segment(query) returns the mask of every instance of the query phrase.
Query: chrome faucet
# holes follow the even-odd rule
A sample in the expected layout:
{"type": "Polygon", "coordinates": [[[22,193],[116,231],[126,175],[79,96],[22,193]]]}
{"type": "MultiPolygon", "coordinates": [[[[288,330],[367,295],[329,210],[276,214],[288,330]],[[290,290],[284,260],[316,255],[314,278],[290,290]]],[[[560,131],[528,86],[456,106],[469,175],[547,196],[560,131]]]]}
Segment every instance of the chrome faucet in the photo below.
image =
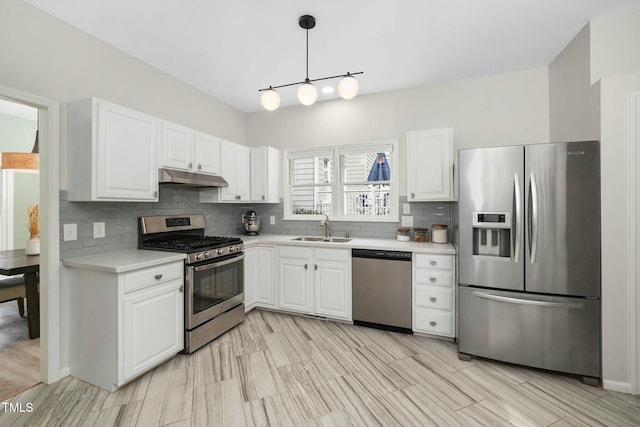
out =
{"type": "Polygon", "coordinates": [[[320,223],[321,226],[325,227],[325,238],[330,238],[331,236],[330,223],[328,215],[324,215],[325,217],[320,223]]]}

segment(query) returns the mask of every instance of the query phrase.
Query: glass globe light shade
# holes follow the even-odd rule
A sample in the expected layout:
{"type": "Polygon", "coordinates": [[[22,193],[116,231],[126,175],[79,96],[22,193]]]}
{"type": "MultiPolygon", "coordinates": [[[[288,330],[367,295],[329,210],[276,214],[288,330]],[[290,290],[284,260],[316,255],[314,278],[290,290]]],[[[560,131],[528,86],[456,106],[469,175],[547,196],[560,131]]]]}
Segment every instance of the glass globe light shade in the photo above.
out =
{"type": "Polygon", "coordinates": [[[359,84],[357,80],[353,76],[347,75],[340,80],[338,85],[338,89],[339,95],[343,98],[348,100],[354,98],[358,93],[359,88],[359,84]]]}
{"type": "Polygon", "coordinates": [[[272,111],[276,110],[280,104],[280,97],[278,93],[272,89],[262,91],[261,99],[261,103],[263,107],[267,110],[272,111]]]}
{"type": "Polygon", "coordinates": [[[314,104],[317,99],[318,95],[317,90],[313,84],[309,83],[305,83],[300,85],[297,92],[297,96],[300,103],[307,106],[314,104]]]}

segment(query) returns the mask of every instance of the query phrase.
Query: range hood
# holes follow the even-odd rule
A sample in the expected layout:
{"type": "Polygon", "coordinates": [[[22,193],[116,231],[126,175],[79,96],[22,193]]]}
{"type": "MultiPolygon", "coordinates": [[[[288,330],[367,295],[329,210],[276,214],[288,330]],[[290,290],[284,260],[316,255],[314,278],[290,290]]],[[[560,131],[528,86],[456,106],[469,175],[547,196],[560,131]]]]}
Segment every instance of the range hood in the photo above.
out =
{"type": "Polygon", "coordinates": [[[159,168],[159,184],[164,185],[177,185],[187,187],[198,188],[227,187],[229,183],[222,178],[223,177],[210,175],[164,168],[159,168]]]}

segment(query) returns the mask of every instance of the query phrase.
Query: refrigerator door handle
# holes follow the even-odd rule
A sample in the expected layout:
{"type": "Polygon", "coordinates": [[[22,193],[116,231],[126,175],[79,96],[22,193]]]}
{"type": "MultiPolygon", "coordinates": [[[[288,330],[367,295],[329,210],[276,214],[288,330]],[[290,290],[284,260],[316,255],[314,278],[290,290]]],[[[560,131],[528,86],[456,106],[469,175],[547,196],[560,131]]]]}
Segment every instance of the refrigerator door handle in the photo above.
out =
{"type": "Polygon", "coordinates": [[[531,196],[530,239],[530,260],[531,264],[535,263],[536,259],[538,238],[538,198],[537,185],[535,175],[532,171],[530,174],[530,192],[531,196]]]}
{"type": "Polygon", "coordinates": [[[521,233],[522,208],[521,199],[520,182],[519,178],[518,173],[514,173],[514,188],[515,210],[515,239],[514,258],[514,262],[517,263],[519,262],[521,243],[522,238],[521,233]]]}
{"type": "Polygon", "coordinates": [[[473,291],[473,295],[477,297],[492,300],[510,303],[528,305],[532,305],[545,307],[562,308],[575,308],[579,309],[583,308],[583,304],[579,303],[551,302],[516,298],[497,295],[476,291],[473,291]]]}

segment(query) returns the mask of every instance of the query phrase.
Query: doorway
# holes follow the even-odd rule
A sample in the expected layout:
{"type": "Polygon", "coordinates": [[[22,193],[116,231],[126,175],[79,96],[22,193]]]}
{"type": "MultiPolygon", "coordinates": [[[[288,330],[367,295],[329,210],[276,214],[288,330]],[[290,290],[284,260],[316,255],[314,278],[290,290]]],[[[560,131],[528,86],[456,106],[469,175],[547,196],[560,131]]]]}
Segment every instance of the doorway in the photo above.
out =
{"type": "Polygon", "coordinates": [[[39,177],[41,218],[40,219],[41,236],[40,249],[40,369],[40,379],[46,383],[51,383],[69,374],[61,371],[60,287],[59,246],[59,152],[60,112],[59,102],[37,95],[31,94],[0,85],[0,99],[33,107],[38,110],[38,122],[40,153],[40,172],[39,177]]]}
{"type": "MultiPolygon", "coordinates": [[[[40,202],[39,179],[38,128],[38,109],[30,106],[0,99],[0,150],[2,162],[0,168],[0,251],[4,254],[25,250],[31,235],[40,235],[38,215],[40,202]],[[28,221],[30,212],[32,221],[28,221]]],[[[31,300],[27,298],[24,278],[20,274],[13,276],[0,276],[0,400],[4,400],[15,394],[32,387],[40,382],[40,339],[30,337],[27,318],[31,315],[31,300]]]]}

